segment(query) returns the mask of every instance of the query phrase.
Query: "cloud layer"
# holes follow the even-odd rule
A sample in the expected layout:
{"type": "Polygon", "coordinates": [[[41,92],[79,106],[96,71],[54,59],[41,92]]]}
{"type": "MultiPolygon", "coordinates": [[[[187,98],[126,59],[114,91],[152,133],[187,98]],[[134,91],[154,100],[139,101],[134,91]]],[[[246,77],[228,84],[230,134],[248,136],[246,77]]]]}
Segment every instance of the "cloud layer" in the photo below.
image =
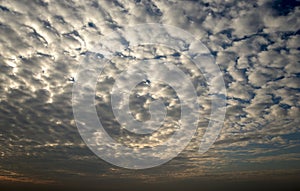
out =
{"type": "MultiPolygon", "coordinates": [[[[200,155],[196,152],[208,121],[211,101],[207,98],[207,85],[203,76],[181,52],[163,47],[147,46],[132,47],[120,53],[113,58],[98,82],[96,96],[98,114],[107,126],[107,130],[117,139],[120,134],[113,129],[119,126],[114,119],[109,105],[110,99],[109,94],[117,73],[128,63],[144,59],[156,59],[176,63],[180,69],[190,76],[197,91],[201,117],[196,135],[185,151],[176,158],[160,168],[141,173],[137,172],[144,181],[149,181],[150,177],[160,178],[168,173],[172,177],[197,177],[206,174],[235,174],[234,169],[245,172],[267,170],[287,171],[295,167],[299,170],[299,145],[300,109],[299,105],[300,87],[299,37],[300,13],[298,0],[288,5],[281,1],[241,1],[230,0],[222,1],[124,1],[7,1],[0,1],[0,59],[1,63],[0,88],[0,177],[49,179],[57,181],[63,177],[107,177],[122,176],[137,177],[134,172],[113,167],[94,156],[81,139],[74,121],[71,102],[73,82],[76,78],[77,67],[84,56],[92,51],[100,39],[115,31],[121,31],[125,26],[146,23],[158,23],[172,25],[183,29],[192,34],[209,48],[222,72],[227,90],[227,111],[223,129],[217,141],[207,153],[200,155]]],[[[143,120],[149,117],[146,111],[150,101],[157,98],[146,94],[149,89],[142,83],[132,92],[133,108],[137,119],[143,120]],[[135,108],[136,104],[142,105],[135,108]]],[[[156,96],[162,97],[168,105],[168,111],[174,123],[170,122],[169,128],[174,128],[178,115],[178,99],[172,89],[164,84],[157,84],[156,96]]],[[[162,140],[163,136],[169,133],[167,126],[165,133],[154,134],[150,142],[154,144],[162,140]]],[[[130,137],[119,137],[119,141],[130,142],[130,137]]],[[[137,141],[126,144],[137,144],[137,141]]]]}

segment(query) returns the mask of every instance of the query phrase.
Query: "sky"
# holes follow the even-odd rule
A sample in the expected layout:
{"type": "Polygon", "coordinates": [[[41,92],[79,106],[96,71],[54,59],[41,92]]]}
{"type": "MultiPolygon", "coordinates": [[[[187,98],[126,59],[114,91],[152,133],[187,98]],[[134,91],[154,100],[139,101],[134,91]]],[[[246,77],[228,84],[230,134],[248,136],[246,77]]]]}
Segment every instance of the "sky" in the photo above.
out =
{"type": "MultiPolygon", "coordinates": [[[[210,1],[140,0],[59,1],[49,0],[0,0],[0,183],[0,190],[79,190],[86,188],[93,190],[226,190],[299,189],[300,167],[300,66],[299,48],[300,4],[299,0],[214,0],[210,1]],[[81,79],[77,72],[87,67],[85,59],[100,52],[100,56],[106,55],[105,51],[114,53],[97,79],[95,87],[95,106],[97,114],[106,132],[116,141],[132,148],[152,148],[169,139],[174,133],[180,121],[188,121],[194,116],[198,117],[196,132],[180,154],[167,162],[152,168],[136,170],[119,167],[106,161],[87,145],[73,113],[74,105],[72,101],[73,87],[84,87],[84,79],[89,86],[88,78],[81,79]],[[133,112],[133,117],[141,122],[149,120],[149,104],[154,100],[162,100],[166,106],[166,116],[163,127],[149,136],[137,136],[124,130],[116,118],[111,101],[111,93],[119,75],[124,74],[125,80],[119,83],[119,87],[126,87],[130,81],[126,77],[141,73],[136,67],[145,62],[149,67],[151,86],[142,81],[130,91],[129,109],[133,112]],[[210,60],[204,60],[204,71],[199,71],[186,52],[191,50],[193,42],[186,43],[179,38],[184,38],[190,34],[203,44],[202,50],[210,53],[221,72],[226,90],[226,113],[224,117],[223,126],[216,139],[207,152],[199,153],[199,145],[209,123],[212,108],[209,85],[205,72],[209,75],[215,71],[205,65],[210,60]],[[195,89],[197,96],[196,101],[200,109],[181,119],[180,101],[191,103],[189,91],[176,92],[174,88],[167,84],[155,81],[156,77],[162,75],[160,67],[165,63],[172,63],[186,75],[195,89]],[[136,45],[157,31],[146,30],[127,36],[123,33],[127,28],[149,23],[176,27],[178,39],[172,37],[156,38],[163,43],[136,45]],[[176,44],[177,51],[161,44],[176,44]],[[122,47],[126,44],[127,48],[119,51],[116,47],[122,47]],[[118,37],[108,36],[117,33],[118,37]],[[158,66],[152,64],[153,59],[158,66]],[[122,73],[127,68],[127,73],[122,73]]],[[[169,149],[154,157],[163,158],[168,155],[169,149]]],[[[177,81],[179,86],[187,89],[189,83],[177,81]]],[[[125,105],[116,104],[121,110],[120,119],[125,105]]],[[[101,143],[103,135],[95,135],[101,143]]],[[[181,146],[181,138],[174,145],[181,146]]],[[[166,81],[173,80],[172,76],[167,76],[166,81]]],[[[121,153],[115,153],[112,158],[116,157],[121,153]]],[[[98,144],[92,140],[89,144],[98,144]]],[[[170,35],[175,31],[169,31],[170,35]]]]}

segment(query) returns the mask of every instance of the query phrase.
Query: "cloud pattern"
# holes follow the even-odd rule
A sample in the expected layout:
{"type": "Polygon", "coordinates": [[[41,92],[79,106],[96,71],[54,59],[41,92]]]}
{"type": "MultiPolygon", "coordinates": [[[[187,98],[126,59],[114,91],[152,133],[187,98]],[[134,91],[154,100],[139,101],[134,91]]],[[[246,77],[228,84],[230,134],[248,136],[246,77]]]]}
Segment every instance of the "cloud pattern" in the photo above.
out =
{"type": "MultiPolygon", "coordinates": [[[[286,4],[282,1],[238,1],[234,0],[220,1],[153,1],[143,0],[127,1],[123,0],[107,1],[14,1],[2,0],[0,4],[0,55],[1,59],[0,92],[0,153],[0,176],[27,181],[45,179],[40,182],[51,181],[66,177],[107,178],[118,176],[135,178],[136,174],[130,171],[116,168],[99,159],[86,147],[77,130],[74,120],[71,103],[73,82],[76,78],[76,72],[80,61],[95,46],[95,42],[111,32],[121,30],[124,26],[145,23],[158,23],[171,25],[184,29],[192,34],[209,48],[222,72],[227,90],[227,111],[223,129],[215,144],[207,153],[200,155],[196,153],[204,128],[199,128],[193,140],[181,155],[158,169],[137,173],[142,181],[151,181],[151,177],[160,178],[169,173],[175,178],[198,177],[209,174],[219,175],[224,174],[237,175],[230,167],[239,171],[245,176],[250,176],[253,170],[265,174],[270,174],[266,164],[273,164],[271,171],[287,172],[295,166],[299,169],[300,105],[299,107],[300,85],[299,34],[300,16],[299,1],[292,1],[286,4]]],[[[150,58],[177,62],[183,71],[190,73],[196,86],[201,108],[200,115],[204,116],[199,122],[199,127],[207,126],[211,100],[206,99],[207,90],[203,76],[194,70],[188,60],[178,52],[161,47],[140,46],[120,53],[106,70],[106,75],[99,79],[96,97],[98,114],[107,126],[107,130],[117,137],[121,132],[112,130],[118,125],[112,118],[112,113],[107,104],[110,100],[109,93],[118,67],[123,67],[123,60],[135,61],[150,58]]],[[[169,103],[168,112],[174,117],[178,116],[178,101],[172,89],[158,84],[163,89],[159,94],[169,103]]],[[[153,134],[150,144],[157,143],[170,133],[169,128],[174,128],[173,124],[165,128],[165,134],[153,134]]],[[[137,103],[146,108],[152,96],[144,98],[133,99],[132,108],[137,103]]],[[[141,83],[132,95],[146,95],[147,87],[141,83]]],[[[135,108],[138,119],[147,119],[148,115],[135,108]]],[[[129,135],[119,139],[125,143],[132,140],[129,135]]],[[[138,140],[130,144],[138,145],[138,140]]]]}

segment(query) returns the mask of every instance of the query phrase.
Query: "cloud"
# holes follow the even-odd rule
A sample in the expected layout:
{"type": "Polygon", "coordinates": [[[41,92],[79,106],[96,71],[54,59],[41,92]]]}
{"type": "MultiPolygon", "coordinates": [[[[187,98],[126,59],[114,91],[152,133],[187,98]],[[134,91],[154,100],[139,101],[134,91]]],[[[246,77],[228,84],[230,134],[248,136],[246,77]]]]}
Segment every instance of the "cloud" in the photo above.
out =
{"type": "MultiPolygon", "coordinates": [[[[162,168],[175,168],[174,176],[196,176],[220,168],[224,170],[234,160],[238,164],[247,159],[254,163],[267,163],[273,160],[298,162],[297,154],[290,153],[289,147],[299,147],[299,141],[292,139],[299,131],[299,39],[299,6],[288,7],[280,13],[278,1],[226,1],[121,1],[114,1],[5,1],[1,1],[0,36],[0,58],[1,62],[0,89],[0,134],[1,166],[8,166],[7,170],[18,171],[22,174],[50,174],[54,180],[58,171],[67,174],[97,174],[97,170],[90,168],[76,168],[66,164],[70,161],[87,167],[86,163],[90,162],[100,169],[104,166],[101,176],[115,175],[103,161],[99,162],[85,146],[78,133],[74,120],[71,104],[73,77],[76,81],[76,72],[81,59],[95,48],[99,40],[114,31],[122,31],[124,26],[138,24],[146,22],[173,25],[189,32],[206,45],[215,57],[217,63],[223,74],[228,96],[226,117],[223,129],[216,143],[208,153],[200,156],[195,153],[208,122],[211,105],[211,100],[207,98],[208,90],[203,76],[181,52],[163,47],[138,46],[122,52],[110,61],[109,66],[99,78],[96,96],[98,115],[116,140],[121,132],[111,110],[109,94],[117,74],[126,67],[126,63],[143,59],[157,59],[174,63],[189,76],[199,95],[198,101],[200,105],[200,120],[197,134],[184,153],[162,168]],[[14,164],[24,164],[22,157],[27,155],[28,167],[17,168],[14,164]],[[55,169],[48,171],[42,168],[51,163],[55,169]],[[271,155],[277,149],[282,149],[283,155],[271,155]],[[52,164],[58,157],[63,162],[52,164]],[[36,157],[39,163],[28,162],[36,157]],[[256,155],[249,160],[248,153],[256,155]],[[29,171],[34,167],[39,167],[35,172],[29,171]],[[267,152],[271,152],[270,156],[262,156],[267,152]]],[[[147,95],[148,89],[141,84],[133,91],[133,96],[141,107],[135,107],[135,116],[141,120],[147,118],[147,112],[140,112],[149,107],[150,101],[159,97],[163,97],[169,113],[167,120],[172,121],[163,131],[150,137],[140,139],[149,141],[147,145],[158,144],[172,133],[179,113],[178,99],[169,87],[157,83],[157,89],[162,88],[155,97],[147,95]],[[149,96],[144,99],[137,97],[143,95],[149,96]]],[[[125,143],[138,147],[139,137],[132,141],[133,136],[118,138],[125,143]]],[[[136,176],[124,170],[120,170],[120,174],[136,176]]],[[[149,34],[146,33],[134,36],[138,39],[149,34]]],[[[289,169],[293,165],[282,167],[289,169]]],[[[126,42],[115,40],[120,44],[126,42]]],[[[158,174],[151,172],[149,176],[158,174]]]]}

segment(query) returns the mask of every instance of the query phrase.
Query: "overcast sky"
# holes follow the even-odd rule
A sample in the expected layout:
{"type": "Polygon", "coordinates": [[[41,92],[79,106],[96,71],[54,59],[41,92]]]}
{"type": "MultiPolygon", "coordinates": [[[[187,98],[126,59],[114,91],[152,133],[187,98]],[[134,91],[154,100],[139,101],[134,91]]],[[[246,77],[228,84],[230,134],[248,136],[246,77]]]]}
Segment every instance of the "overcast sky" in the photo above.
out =
{"type": "MultiPolygon", "coordinates": [[[[300,2],[296,0],[217,0],[207,1],[143,0],[85,1],[23,0],[0,0],[0,187],[13,187],[20,188],[25,185],[29,188],[67,188],[78,189],[85,186],[97,189],[111,190],[145,189],[171,189],[212,190],[226,187],[234,189],[247,188],[259,188],[271,186],[275,188],[296,187],[296,181],[300,174],[300,63],[299,50],[300,2]],[[145,60],[174,63],[189,76],[197,91],[200,109],[198,129],[192,140],[182,153],[170,161],[160,166],[144,170],[129,170],[112,165],[95,155],[86,145],[77,129],[72,109],[72,88],[76,80],[78,66],[86,56],[95,51],[101,40],[113,32],[122,31],[126,27],[145,23],[159,23],[177,27],[191,34],[205,45],[213,56],[222,73],[227,93],[226,102],[226,113],[223,128],[216,141],[205,154],[198,153],[200,141],[207,126],[211,109],[211,101],[207,96],[209,92],[203,74],[196,70],[192,62],[177,50],[157,45],[149,45],[135,46],[114,56],[99,78],[95,96],[98,116],[106,130],[116,140],[132,146],[137,146],[141,138],[125,136],[113,114],[110,103],[110,93],[117,76],[127,65],[145,60]]],[[[173,89],[166,85],[152,82],[152,95],[147,94],[149,87],[143,82],[133,90],[130,108],[133,112],[136,119],[143,121],[149,119],[148,102],[162,96],[167,106],[167,119],[162,132],[157,133],[147,140],[146,146],[150,147],[167,139],[179,118],[179,101],[173,89]]],[[[156,68],[152,68],[153,76],[156,68]]]]}

